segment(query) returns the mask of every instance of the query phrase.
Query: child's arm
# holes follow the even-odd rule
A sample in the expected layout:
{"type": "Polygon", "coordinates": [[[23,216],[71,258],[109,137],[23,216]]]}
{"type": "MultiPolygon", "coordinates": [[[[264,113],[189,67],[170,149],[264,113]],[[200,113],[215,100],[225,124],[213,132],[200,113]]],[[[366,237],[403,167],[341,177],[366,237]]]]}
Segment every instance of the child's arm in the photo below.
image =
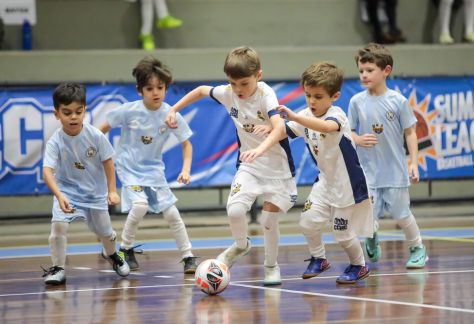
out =
{"type": "Polygon", "coordinates": [[[182,142],[182,146],[183,162],[182,170],[178,177],[177,181],[180,183],[189,184],[190,182],[190,172],[192,160],[192,156],[193,150],[191,142],[189,140],[185,140],[187,141],[182,142]]]}
{"type": "Polygon", "coordinates": [[[188,93],[175,104],[171,109],[168,114],[166,118],[166,124],[171,128],[177,128],[176,113],[188,105],[195,102],[204,97],[209,96],[212,88],[211,86],[199,86],[188,93]]]}
{"type": "Polygon", "coordinates": [[[328,133],[338,131],[340,127],[338,123],[332,120],[324,120],[314,117],[307,117],[300,114],[295,113],[290,109],[284,106],[279,106],[278,111],[282,117],[290,121],[295,121],[303,126],[316,131],[324,133],[328,133]]]}
{"type": "Polygon", "coordinates": [[[415,183],[419,181],[418,158],[418,141],[415,126],[405,129],[404,132],[410,159],[409,166],[409,174],[411,182],[415,183]]]}
{"type": "Polygon", "coordinates": [[[111,158],[104,161],[103,160],[103,164],[106,176],[107,181],[108,193],[108,203],[111,205],[117,205],[120,201],[120,199],[117,193],[116,185],[115,170],[113,161],[111,158]]]}
{"type": "Polygon", "coordinates": [[[58,187],[54,177],[53,170],[52,168],[47,167],[43,167],[43,177],[46,184],[51,191],[57,199],[60,207],[63,212],[65,213],[69,213],[73,212],[73,209],[70,204],[68,200],[61,192],[58,187]]]}
{"type": "Polygon", "coordinates": [[[97,128],[104,134],[105,134],[109,132],[111,128],[110,124],[107,122],[104,123],[100,126],[97,128]]]}

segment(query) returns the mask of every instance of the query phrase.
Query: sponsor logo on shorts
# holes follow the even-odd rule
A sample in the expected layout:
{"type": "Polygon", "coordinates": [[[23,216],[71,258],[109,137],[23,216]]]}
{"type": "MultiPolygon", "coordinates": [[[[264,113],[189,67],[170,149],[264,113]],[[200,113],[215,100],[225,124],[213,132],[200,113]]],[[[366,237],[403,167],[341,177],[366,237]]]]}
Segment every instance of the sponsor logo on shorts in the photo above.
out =
{"type": "Polygon", "coordinates": [[[232,186],[230,195],[231,197],[238,193],[239,191],[240,193],[241,188],[241,184],[237,183],[234,183],[232,186]]]}
{"type": "Polygon", "coordinates": [[[339,231],[343,231],[347,230],[348,226],[348,220],[341,218],[335,218],[334,221],[334,230],[339,231]]]}
{"type": "Polygon", "coordinates": [[[312,203],[309,199],[305,201],[302,212],[305,212],[311,209],[312,205],[312,203]]]}
{"type": "Polygon", "coordinates": [[[295,202],[296,204],[297,198],[299,196],[295,195],[290,195],[290,202],[294,204],[295,202]]]}
{"type": "Polygon", "coordinates": [[[134,185],[129,187],[131,188],[130,189],[135,192],[141,192],[143,191],[143,187],[142,186],[134,185]]]}

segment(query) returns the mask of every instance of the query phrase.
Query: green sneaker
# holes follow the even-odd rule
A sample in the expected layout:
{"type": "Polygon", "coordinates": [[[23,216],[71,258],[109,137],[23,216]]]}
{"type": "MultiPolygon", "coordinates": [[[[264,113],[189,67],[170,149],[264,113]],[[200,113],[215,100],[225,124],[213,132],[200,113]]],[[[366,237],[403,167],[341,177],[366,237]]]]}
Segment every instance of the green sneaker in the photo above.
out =
{"type": "Polygon", "coordinates": [[[169,15],[165,17],[158,20],[157,19],[156,25],[158,28],[165,29],[169,29],[181,27],[183,23],[183,21],[177,18],[170,15],[169,15]]]}
{"type": "Polygon", "coordinates": [[[374,232],[373,238],[366,238],[365,241],[365,251],[368,257],[371,262],[376,262],[380,259],[381,255],[381,249],[379,241],[377,232],[374,232]]]}
{"type": "Polygon", "coordinates": [[[410,247],[410,256],[406,264],[406,268],[409,269],[417,269],[424,268],[426,263],[429,259],[424,245],[416,247],[410,247]]]}
{"type": "Polygon", "coordinates": [[[140,35],[140,39],[142,43],[142,48],[145,50],[153,50],[155,49],[155,45],[153,35],[149,34],[145,35],[140,35]]]}

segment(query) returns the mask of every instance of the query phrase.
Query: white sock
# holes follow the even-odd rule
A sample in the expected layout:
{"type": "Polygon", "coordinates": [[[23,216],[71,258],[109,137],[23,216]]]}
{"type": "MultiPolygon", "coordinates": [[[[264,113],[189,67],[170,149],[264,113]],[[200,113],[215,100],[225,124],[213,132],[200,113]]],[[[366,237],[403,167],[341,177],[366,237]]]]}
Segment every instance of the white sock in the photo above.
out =
{"type": "Polygon", "coordinates": [[[121,247],[128,249],[132,247],[135,241],[135,238],[138,227],[144,216],[147,212],[148,208],[148,204],[143,202],[139,202],[137,203],[133,203],[126,220],[121,236],[122,240],[121,247]]]}
{"type": "Polygon", "coordinates": [[[192,246],[189,240],[185,225],[183,221],[177,208],[173,204],[173,206],[167,209],[163,212],[164,219],[168,222],[169,227],[171,230],[176,242],[178,248],[182,253],[183,258],[192,257],[193,253],[191,252],[192,246]]]}
{"type": "Polygon", "coordinates": [[[422,241],[420,231],[413,215],[409,215],[411,216],[398,220],[398,224],[404,232],[405,234],[406,240],[410,248],[411,247],[417,247],[422,246],[422,241]]]}
{"type": "Polygon", "coordinates": [[[153,22],[153,5],[152,0],[141,0],[141,18],[142,22],[141,27],[141,35],[147,35],[152,34],[153,22]]]}
{"type": "Polygon", "coordinates": [[[325,247],[322,238],[323,234],[322,230],[310,230],[303,228],[303,235],[304,235],[307,242],[309,251],[312,257],[318,258],[322,258],[326,259],[325,252],[325,247]]]}
{"type": "Polygon", "coordinates": [[[50,249],[53,266],[57,266],[65,268],[66,256],[67,238],[67,234],[69,223],[63,222],[52,222],[51,232],[48,240],[50,249]]]}
{"type": "Polygon", "coordinates": [[[248,226],[247,221],[246,212],[247,214],[247,208],[244,204],[240,203],[234,203],[227,207],[227,213],[228,215],[230,228],[234,239],[238,248],[243,249],[247,247],[248,226]]]}
{"type": "Polygon", "coordinates": [[[159,19],[161,19],[167,16],[169,16],[169,13],[167,5],[165,0],[154,0],[155,5],[156,13],[159,19]]]}
{"type": "Polygon", "coordinates": [[[264,265],[268,267],[272,267],[277,264],[278,250],[278,245],[280,236],[279,225],[279,217],[282,212],[272,212],[263,210],[260,221],[264,235],[265,258],[264,265]]]}
{"type": "Polygon", "coordinates": [[[365,261],[362,247],[357,237],[352,238],[352,239],[344,241],[340,241],[339,243],[341,246],[345,251],[349,258],[351,266],[352,265],[358,265],[363,266],[365,265],[365,261]]]}
{"type": "Polygon", "coordinates": [[[455,0],[441,0],[439,6],[439,14],[440,30],[441,34],[449,34],[450,36],[450,25],[451,13],[453,2],[455,0]]]}
{"type": "Polygon", "coordinates": [[[113,254],[117,251],[116,248],[116,232],[114,231],[110,236],[106,237],[99,237],[103,246],[105,252],[107,256],[109,256],[113,254]]]}
{"type": "Polygon", "coordinates": [[[474,0],[464,0],[465,22],[464,20],[465,28],[465,34],[468,34],[474,32],[474,0]]]}

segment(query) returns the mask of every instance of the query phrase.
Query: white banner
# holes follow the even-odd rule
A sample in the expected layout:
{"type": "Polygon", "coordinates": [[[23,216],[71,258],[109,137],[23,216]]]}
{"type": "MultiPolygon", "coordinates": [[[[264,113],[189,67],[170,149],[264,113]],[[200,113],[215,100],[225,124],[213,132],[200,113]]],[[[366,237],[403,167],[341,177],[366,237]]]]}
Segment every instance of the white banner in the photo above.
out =
{"type": "Polygon", "coordinates": [[[36,13],[36,0],[0,0],[0,16],[3,20],[5,25],[22,25],[25,20],[29,21],[30,25],[35,25],[37,20],[36,13]]]}

